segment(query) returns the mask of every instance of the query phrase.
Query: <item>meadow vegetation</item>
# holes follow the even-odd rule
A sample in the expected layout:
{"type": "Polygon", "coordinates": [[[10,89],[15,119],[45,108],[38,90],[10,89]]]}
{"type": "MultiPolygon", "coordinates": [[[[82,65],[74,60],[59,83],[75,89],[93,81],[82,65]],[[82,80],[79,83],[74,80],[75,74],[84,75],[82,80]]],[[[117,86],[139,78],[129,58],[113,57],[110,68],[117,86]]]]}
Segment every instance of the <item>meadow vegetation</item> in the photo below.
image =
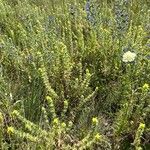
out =
{"type": "Polygon", "coordinates": [[[150,0],[0,0],[0,149],[5,150],[150,150],[150,56],[150,0]]]}

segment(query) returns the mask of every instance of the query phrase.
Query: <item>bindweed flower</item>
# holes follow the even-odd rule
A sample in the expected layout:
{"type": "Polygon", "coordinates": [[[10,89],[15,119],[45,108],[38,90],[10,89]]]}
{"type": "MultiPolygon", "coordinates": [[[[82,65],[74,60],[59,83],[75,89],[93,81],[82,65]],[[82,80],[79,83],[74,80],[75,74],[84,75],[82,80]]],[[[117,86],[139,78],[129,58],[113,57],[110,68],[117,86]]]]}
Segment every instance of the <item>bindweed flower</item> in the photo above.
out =
{"type": "Polygon", "coordinates": [[[135,60],[136,54],[130,51],[127,51],[127,52],[123,54],[123,62],[133,62],[135,60]]]}

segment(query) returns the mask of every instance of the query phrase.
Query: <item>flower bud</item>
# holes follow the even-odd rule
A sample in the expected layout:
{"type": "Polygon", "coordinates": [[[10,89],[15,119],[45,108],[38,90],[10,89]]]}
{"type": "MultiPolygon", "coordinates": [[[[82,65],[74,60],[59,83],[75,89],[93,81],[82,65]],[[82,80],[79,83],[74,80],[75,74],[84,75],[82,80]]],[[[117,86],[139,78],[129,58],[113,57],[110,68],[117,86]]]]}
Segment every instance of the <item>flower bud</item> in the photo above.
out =
{"type": "Polygon", "coordinates": [[[14,132],[14,128],[11,126],[7,128],[7,133],[10,134],[14,132]]]}
{"type": "Polygon", "coordinates": [[[66,127],[66,123],[63,122],[61,125],[64,129],[66,127]]]}
{"type": "Polygon", "coordinates": [[[59,122],[58,118],[55,118],[53,121],[54,124],[58,124],[59,122]]]}
{"type": "Polygon", "coordinates": [[[95,125],[99,124],[98,123],[98,121],[97,117],[93,117],[92,119],[92,123],[95,125]]]}
{"type": "Polygon", "coordinates": [[[145,83],[142,88],[143,90],[143,91],[147,92],[149,89],[149,84],[145,83]]]}
{"type": "Polygon", "coordinates": [[[100,140],[101,138],[101,136],[98,132],[95,136],[96,141],[97,140],[100,140]]]}

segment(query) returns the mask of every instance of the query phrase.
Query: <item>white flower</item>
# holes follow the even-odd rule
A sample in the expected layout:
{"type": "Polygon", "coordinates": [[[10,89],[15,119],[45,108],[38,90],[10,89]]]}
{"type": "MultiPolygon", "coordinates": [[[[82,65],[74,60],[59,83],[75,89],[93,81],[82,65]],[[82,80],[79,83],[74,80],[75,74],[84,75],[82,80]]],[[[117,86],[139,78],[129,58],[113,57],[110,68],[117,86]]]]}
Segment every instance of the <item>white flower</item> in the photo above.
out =
{"type": "Polygon", "coordinates": [[[130,51],[127,51],[127,52],[123,54],[123,62],[133,62],[135,60],[136,54],[130,51]]]}

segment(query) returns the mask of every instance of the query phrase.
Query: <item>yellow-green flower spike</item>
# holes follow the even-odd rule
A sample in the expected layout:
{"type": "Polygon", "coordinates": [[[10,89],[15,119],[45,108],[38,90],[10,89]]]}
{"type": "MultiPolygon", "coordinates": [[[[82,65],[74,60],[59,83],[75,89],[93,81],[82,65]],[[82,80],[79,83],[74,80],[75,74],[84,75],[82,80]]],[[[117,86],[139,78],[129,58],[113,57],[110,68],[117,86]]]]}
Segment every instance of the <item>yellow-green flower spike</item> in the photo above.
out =
{"type": "Polygon", "coordinates": [[[127,52],[123,54],[123,62],[133,62],[135,60],[136,54],[130,51],[127,51],[127,52]]]}
{"type": "Polygon", "coordinates": [[[61,125],[64,129],[66,127],[66,123],[63,122],[61,125]]]}
{"type": "Polygon", "coordinates": [[[68,105],[68,101],[66,99],[64,102],[65,107],[66,106],[68,105]]]}
{"type": "Polygon", "coordinates": [[[14,128],[11,126],[7,128],[7,133],[10,134],[14,133],[14,128]]]}
{"type": "Polygon", "coordinates": [[[15,109],[12,113],[12,115],[16,116],[17,115],[20,113],[16,110],[15,109]]]}
{"type": "Polygon", "coordinates": [[[149,84],[145,83],[142,88],[144,91],[148,91],[149,89],[149,84]]]}
{"type": "Polygon", "coordinates": [[[92,123],[95,125],[99,124],[98,123],[98,121],[97,117],[93,117],[92,119],[92,123]]]}
{"type": "Polygon", "coordinates": [[[141,122],[139,127],[142,129],[146,128],[145,127],[145,124],[142,123],[141,122]]]}
{"type": "Polygon", "coordinates": [[[58,124],[59,122],[58,118],[55,118],[53,121],[54,124],[58,124]]]}
{"type": "Polygon", "coordinates": [[[98,132],[95,136],[96,141],[97,140],[100,140],[101,138],[101,136],[98,132]]]}

